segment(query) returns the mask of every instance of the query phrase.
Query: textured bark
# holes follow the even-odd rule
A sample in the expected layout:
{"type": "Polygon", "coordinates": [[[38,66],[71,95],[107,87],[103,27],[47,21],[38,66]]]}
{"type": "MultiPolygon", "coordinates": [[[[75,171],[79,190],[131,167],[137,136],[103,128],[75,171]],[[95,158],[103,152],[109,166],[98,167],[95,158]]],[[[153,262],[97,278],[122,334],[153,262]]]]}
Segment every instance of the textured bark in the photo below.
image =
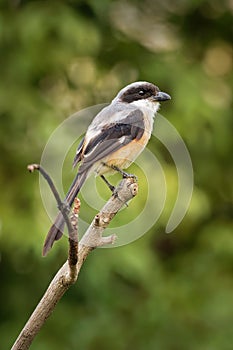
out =
{"type": "Polygon", "coordinates": [[[130,177],[122,180],[112,196],[105,205],[100,212],[96,215],[91,224],[82,238],[79,244],[73,240],[70,240],[70,250],[78,249],[78,260],[76,265],[72,264],[74,257],[69,254],[69,258],[59,270],[51,282],[44,295],[29,319],[12,347],[11,350],[24,350],[29,348],[33,340],[47,319],[53,311],[56,305],[70,286],[76,282],[81,268],[85,260],[90,252],[97,247],[114,243],[116,235],[102,237],[103,232],[120,209],[131,199],[137,194],[138,188],[136,181],[134,177],[130,177]],[[72,243],[75,247],[71,247],[72,243]]]}

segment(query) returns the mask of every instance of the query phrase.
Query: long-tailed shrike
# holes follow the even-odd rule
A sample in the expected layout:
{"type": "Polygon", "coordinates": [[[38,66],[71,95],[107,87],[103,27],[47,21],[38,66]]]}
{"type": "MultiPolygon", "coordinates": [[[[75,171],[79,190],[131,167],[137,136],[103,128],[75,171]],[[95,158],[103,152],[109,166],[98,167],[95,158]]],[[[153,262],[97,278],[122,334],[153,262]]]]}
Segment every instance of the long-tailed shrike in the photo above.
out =
{"type": "MultiPolygon", "coordinates": [[[[89,174],[93,172],[98,175],[104,178],[103,174],[120,170],[125,169],[132,163],[143,150],[147,144],[151,136],[154,118],[159,108],[161,101],[170,100],[170,95],[160,91],[158,87],[151,83],[145,82],[134,82],[121,90],[108,106],[99,112],[89,126],[85,135],[77,149],[74,161],[74,167],[80,162],[79,170],[65,198],[66,202],[70,207],[89,174]]],[[[61,238],[64,225],[64,219],[60,212],[51,227],[46,238],[43,249],[43,255],[46,255],[55,241],[61,238]]]]}

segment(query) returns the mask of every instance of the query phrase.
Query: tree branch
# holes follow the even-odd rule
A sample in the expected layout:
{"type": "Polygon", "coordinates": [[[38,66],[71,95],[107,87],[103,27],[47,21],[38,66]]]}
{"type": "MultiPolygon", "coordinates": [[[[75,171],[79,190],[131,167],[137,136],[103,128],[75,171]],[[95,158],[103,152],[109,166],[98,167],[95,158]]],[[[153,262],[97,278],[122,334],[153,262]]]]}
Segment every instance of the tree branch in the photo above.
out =
{"type": "Polygon", "coordinates": [[[30,164],[32,165],[28,165],[27,169],[31,172],[35,171],[33,170],[38,170],[46,180],[56,200],[58,208],[61,212],[63,216],[68,229],[69,235],[69,237],[72,233],[73,229],[73,227],[69,218],[70,207],[66,203],[62,201],[58,192],[53,182],[53,181],[49,175],[45,170],[43,167],[38,164],[30,164]]]}
{"type": "MultiPolygon", "coordinates": [[[[55,276],[38,305],[27,322],[14,344],[11,350],[25,350],[29,348],[33,340],[49,316],[50,316],[56,305],[66,291],[78,278],[80,270],[88,255],[94,248],[101,246],[114,243],[116,235],[102,237],[103,232],[117,213],[122,207],[124,205],[137,194],[138,188],[135,177],[130,177],[122,180],[111,197],[94,219],[79,243],[73,234],[77,229],[72,229],[71,235],[69,235],[69,255],[68,259],[60,269],[55,276]],[[76,255],[76,261],[74,251],[78,252],[78,260],[76,255]]],[[[76,202],[76,214],[74,209],[71,219],[72,224],[74,228],[77,223],[77,215],[79,208],[79,202],[76,202]]]]}

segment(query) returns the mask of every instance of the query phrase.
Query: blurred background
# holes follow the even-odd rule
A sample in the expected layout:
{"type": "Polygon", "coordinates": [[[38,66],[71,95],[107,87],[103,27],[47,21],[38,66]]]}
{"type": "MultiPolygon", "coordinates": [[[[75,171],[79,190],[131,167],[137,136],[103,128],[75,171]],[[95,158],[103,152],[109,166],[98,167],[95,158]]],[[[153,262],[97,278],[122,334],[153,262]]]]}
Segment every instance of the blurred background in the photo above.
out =
{"type": "MultiPolygon", "coordinates": [[[[0,253],[0,349],[10,348],[56,271],[66,259],[67,245],[66,238],[59,242],[45,259],[41,257],[41,250],[50,222],[41,200],[37,174],[30,175],[26,170],[27,163],[39,162],[44,147],[52,131],[72,113],[91,105],[110,101],[119,89],[133,81],[146,80],[153,82],[172,96],[172,101],[163,105],[161,112],[176,127],[188,147],[194,167],[195,186],[189,211],[177,229],[168,236],[164,232],[177,188],[176,169],[171,158],[155,140],[150,143],[150,149],[155,151],[163,167],[169,190],[164,213],[154,227],[140,239],[126,246],[112,249],[97,249],[87,259],[77,284],[67,292],[33,343],[30,349],[110,349],[222,350],[233,349],[233,274],[232,167],[232,20],[233,4],[232,0],[124,1],[96,0],[82,1],[38,1],[2,0],[0,6],[0,64],[1,68],[0,89],[0,150],[1,154],[0,253]]],[[[140,198],[135,198],[125,214],[140,209],[140,198]]],[[[71,168],[67,162],[67,172],[71,168]]]]}

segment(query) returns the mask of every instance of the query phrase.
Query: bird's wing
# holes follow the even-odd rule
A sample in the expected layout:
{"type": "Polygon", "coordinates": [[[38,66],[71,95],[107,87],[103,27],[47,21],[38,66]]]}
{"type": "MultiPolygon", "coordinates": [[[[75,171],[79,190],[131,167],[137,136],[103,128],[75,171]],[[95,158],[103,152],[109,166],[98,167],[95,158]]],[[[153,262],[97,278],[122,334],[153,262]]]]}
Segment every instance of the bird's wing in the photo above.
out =
{"type": "Polygon", "coordinates": [[[73,168],[76,167],[77,164],[81,161],[83,148],[85,139],[85,137],[83,137],[78,146],[77,151],[76,149],[76,154],[73,161],[73,168]]]}
{"type": "Polygon", "coordinates": [[[83,148],[81,170],[83,171],[90,167],[95,163],[99,161],[109,155],[115,152],[122,147],[126,145],[135,139],[140,139],[145,132],[145,128],[143,114],[141,110],[135,109],[129,113],[126,117],[120,119],[119,122],[109,124],[104,126],[95,133],[93,133],[93,137],[85,144],[83,148]]]}

